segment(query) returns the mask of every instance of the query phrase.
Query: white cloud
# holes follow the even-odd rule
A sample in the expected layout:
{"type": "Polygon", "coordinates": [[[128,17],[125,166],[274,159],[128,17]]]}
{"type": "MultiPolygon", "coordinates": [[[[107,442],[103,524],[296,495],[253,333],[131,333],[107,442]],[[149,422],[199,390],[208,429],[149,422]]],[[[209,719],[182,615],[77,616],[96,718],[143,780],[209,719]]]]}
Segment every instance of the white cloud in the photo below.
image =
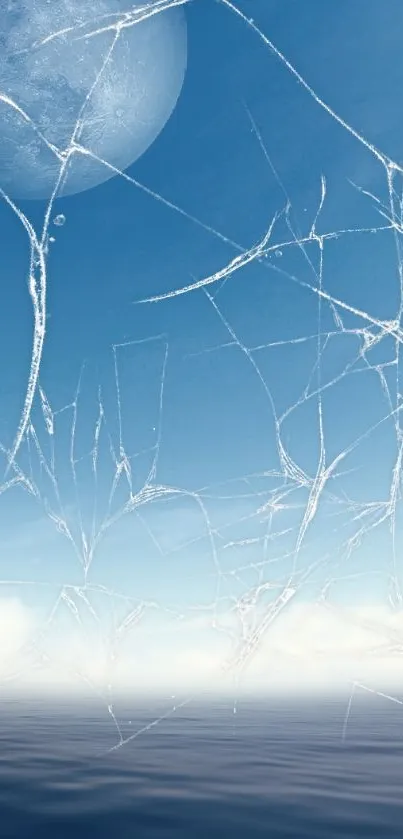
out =
{"type": "Polygon", "coordinates": [[[10,667],[14,665],[22,648],[31,639],[35,624],[33,612],[17,597],[3,598],[0,599],[0,673],[5,673],[10,667]]]}
{"type": "MultiPolygon", "coordinates": [[[[17,598],[0,600],[0,675],[4,676],[9,669],[21,670],[21,687],[40,685],[44,689],[70,686],[74,690],[84,684],[83,675],[98,690],[110,683],[114,691],[129,687],[141,693],[149,690],[178,691],[233,689],[233,674],[224,675],[222,665],[233,657],[235,650],[231,637],[212,628],[212,615],[199,615],[162,627],[160,619],[154,628],[139,623],[115,650],[95,629],[90,632],[75,622],[70,626],[50,625],[43,646],[48,658],[41,669],[30,670],[21,653],[22,646],[33,638],[36,625],[32,612],[17,598]]],[[[380,688],[399,683],[403,662],[403,612],[394,613],[383,607],[328,608],[324,603],[291,604],[273,623],[257,648],[251,654],[242,675],[241,686],[251,690],[285,690],[296,694],[319,689],[334,690],[348,686],[349,681],[368,681],[380,688]]],[[[234,614],[224,616],[224,624],[234,630],[236,626],[234,614]]],[[[239,630],[235,637],[242,638],[239,630]]]]}

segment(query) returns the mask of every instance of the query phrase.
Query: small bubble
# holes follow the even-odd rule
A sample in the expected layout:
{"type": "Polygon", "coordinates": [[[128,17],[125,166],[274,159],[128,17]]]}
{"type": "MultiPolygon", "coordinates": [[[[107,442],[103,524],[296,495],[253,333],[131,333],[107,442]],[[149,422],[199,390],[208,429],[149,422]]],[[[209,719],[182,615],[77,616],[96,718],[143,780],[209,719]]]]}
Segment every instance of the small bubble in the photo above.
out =
{"type": "Polygon", "coordinates": [[[54,225],[58,226],[59,227],[63,226],[66,220],[64,214],[58,214],[53,220],[54,225]]]}
{"type": "Polygon", "coordinates": [[[54,243],[56,241],[54,237],[52,236],[49,237],[49,242],[52,243],[54,243]]]}
{"type": "Polygon", "coordinates": [[[282,255],[283,255],[281,250],[279,249],[278,248],[275,252],[275,256],[278,258],[282,257],[282,255]]]}

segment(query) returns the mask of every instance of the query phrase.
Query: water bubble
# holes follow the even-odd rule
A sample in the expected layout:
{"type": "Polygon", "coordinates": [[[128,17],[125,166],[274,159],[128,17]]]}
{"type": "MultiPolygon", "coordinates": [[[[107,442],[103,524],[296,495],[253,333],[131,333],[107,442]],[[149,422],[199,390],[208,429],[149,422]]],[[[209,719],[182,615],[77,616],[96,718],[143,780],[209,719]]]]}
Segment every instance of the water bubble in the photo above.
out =
{"type": "Polygon", "coordinates": [[[279,258],[283,255],[281,250],[279,249],[278,248],[275,252],[275,256],[278,258],[279,258]]]}
{"type": "Polygon", "coordinates": [[[58,214],[53,220],[54,225],[60,227],[64,225],[66,220],[64,214],[58,214]]]}

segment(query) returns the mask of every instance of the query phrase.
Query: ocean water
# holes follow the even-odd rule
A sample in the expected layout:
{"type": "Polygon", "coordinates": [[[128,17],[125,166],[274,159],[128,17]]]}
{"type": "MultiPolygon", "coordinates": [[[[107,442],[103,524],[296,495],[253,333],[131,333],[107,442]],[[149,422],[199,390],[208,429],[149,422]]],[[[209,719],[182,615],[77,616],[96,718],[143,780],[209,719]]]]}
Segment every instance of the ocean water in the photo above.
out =
{"type": "Polygon", "coordinates": [[[229,702],[189,703],[137,736],[136,732],[142,730],[172,706],[167,702],[146,701],[140,706],[127,704],[115,709],[123,738],[134,738],[111,752],[111,748],[120,742],[117,730],[106,709],[80,705],[75,706],[5,703],[0,714],[0,836],[5,839],[32,837],[39,839],[89,838],[124,839],[253,839],[258,836],[267,839],[323,839],[363,837],[403,837],[403,707],[377,699],[353,703],[344,741],[342,736],[346,701],[238,702],[236,715],[229,702]]]}

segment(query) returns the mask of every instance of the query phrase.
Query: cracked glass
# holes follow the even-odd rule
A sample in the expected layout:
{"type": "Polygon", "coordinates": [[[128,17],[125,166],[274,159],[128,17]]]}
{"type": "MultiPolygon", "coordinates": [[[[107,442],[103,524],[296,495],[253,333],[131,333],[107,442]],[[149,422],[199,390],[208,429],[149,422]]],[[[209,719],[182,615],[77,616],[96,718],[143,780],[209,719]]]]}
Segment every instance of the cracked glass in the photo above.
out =
{"type": "Polygon", "coordinates": [[[115,730],[115,750],[202,696],[224,692],[232,697],[235,714],[239,695],[340,692],[346,695],[345,738],[354,696],[371,692],[398,702],[402,645],[402,463],[403,159],[401,155],[400,94],[403,72],[399,35],[403,12],[399,3],[361,0],[328,5],[311,0],[308,14],[296,0],[160,0],[134,4],[121,0],[0,0],[0,220],[3,288],[0,333],[1,568],[0,674],[4,690],[28,695],[97,697],[115,730]],[[145,726],[134,726],[118,703],[156,694],[161,710],[145,726]]]}

